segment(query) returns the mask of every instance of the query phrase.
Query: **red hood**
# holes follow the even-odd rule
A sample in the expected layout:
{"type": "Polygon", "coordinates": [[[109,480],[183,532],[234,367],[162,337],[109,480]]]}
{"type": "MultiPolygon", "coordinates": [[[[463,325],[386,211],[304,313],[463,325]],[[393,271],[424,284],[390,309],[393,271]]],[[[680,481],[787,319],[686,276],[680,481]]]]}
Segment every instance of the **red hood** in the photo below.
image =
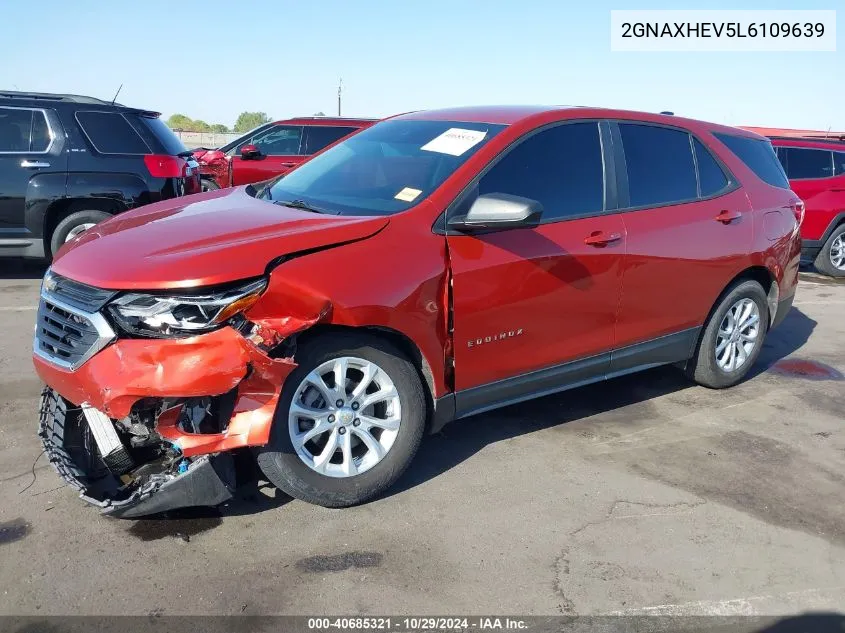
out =
{"type": "Polygon", "coordinates": [[[208,162],[223,159],[225,159],[225,153],[217,149],[198,149],[193,152],[193,157],[199,161],[208,162]]]}
{"type": "Polygon", "coordinates": [[[114,289],[160,289],[212,285],[261,275],[270,261],[282,255],[366,238],[375,234],[388,224],[388,218],[322,215],[271,204],[247,195],[242,187],[209,192],[182,199],[160,202],[120,214],[87,231],[77,240],[61,248],[51,266],[56,273],[93,286],[114,289]]]}

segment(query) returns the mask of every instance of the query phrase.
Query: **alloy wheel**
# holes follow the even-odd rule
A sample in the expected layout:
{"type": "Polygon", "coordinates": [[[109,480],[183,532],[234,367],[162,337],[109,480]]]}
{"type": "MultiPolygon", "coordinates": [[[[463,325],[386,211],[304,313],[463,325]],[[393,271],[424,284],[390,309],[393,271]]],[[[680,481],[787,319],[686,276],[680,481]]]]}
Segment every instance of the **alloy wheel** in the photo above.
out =
{"type": "Polygon", "coordinates": [[[390,377],[382,368],[370,361],[354,357],[340,357],[323,363],[307,375],[296,388],[289,411],[289,431],[293,446],[301,460],[311,469],[326,476],[343,478],[360,474],[372,468],[384,458],[395,442],[401,423],[401,405],[398,391],[390,377]]]}
{"type": "Polygon", "coordinates": [[[838,235],[831,245],[829,253],[831,263],[837,270],[845,270],[845,233],[838,235]]]}
{"type": "Polygon", "coordinates": [[[744,365],[753,351],[761,332],[760,311],[757,305],[752,299],[743,298],[733,304],[724,317],[718,331],[715,350],[715,357],[719,368],[726,372],[731,372],[735,371],[744,365]]]}
{"type": "Polygon", "coordinates": [[[78,236],[85,231],[96,225],[93,223],[84,223],[76,226],[71,229],[65,239],[65,243],[69,242],[78,236]]]}

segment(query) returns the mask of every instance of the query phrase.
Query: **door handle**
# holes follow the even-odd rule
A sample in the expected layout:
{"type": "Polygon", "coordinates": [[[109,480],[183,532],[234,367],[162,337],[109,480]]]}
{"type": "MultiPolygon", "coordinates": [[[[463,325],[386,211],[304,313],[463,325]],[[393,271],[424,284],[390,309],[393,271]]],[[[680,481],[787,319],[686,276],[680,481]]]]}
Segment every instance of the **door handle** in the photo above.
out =
{"type": "Polygon", "coordinates": [[[620,241],[622,239],[622,235],[618,233],[605,234],[603,231],[595,231],[585,238],[583,242],[587,245],[602,248],[612,243],[620,241]]]}
{"type": "Polygon", "coordinates": [[[723,210],[715,217],[715,220],[724,224],[729,224],[735,220],[739,219],[742,215],[739,211],[723,210]]]}
{"type": "Polygon", "coordinates": [[[21,161],[20,166],[23,168],[46,168],[50,167],[50,163],[39,161],[33,161],[25,159],[21,161]]]}
{"type": "Polygon", "coordinates": [[[293,162],[284,162],[286,163],[281,163],[281,166],[284,167],[293,167],[297,164],[293,162]]]}

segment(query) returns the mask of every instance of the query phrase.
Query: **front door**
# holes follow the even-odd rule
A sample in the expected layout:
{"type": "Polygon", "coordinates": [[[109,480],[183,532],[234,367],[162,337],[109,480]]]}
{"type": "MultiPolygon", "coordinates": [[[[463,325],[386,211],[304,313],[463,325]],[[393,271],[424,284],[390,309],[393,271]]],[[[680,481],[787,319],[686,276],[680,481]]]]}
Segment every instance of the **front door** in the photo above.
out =
{"type": "Polygon", "coordinates": [[[598,122],[563,123],[536,133],[519,143],[482,176],[471,194],[457,206],[457,214],[478,195],[501,193],[534,199],[544,206],[540,225],[535,228],[519,228],[484,234],[452,234],[447,237],[453,282],[455,384],[458,415],[530,396],[604,374],[608,367],[621,286],[621,274],[625,249],[625,228],[620,216],[606,213],[604,165],[598,122]]]}
{"type": "Polygon", "coordinates": [[[246,159],[241,157],[239,148],[236,148],[232,157],[232,185],[239,185],[249,184],[269,179],[288,171],[305,159],[302,126],[276,125],[265,130],[245,143],[249,143],[258,147],[260,155],[246,159]]]}
{"type": "Polygon", "coordinates": [[[5,106],[0,108],[0,246],[18,251],[34,245],[41,237],[41,226],[27,226],[25,212],[28,193],[38,178],[56,172],[61,175],[63,186],[67,160],[63,151],[64,143],[55,114],[47,110],[5,106]]]}

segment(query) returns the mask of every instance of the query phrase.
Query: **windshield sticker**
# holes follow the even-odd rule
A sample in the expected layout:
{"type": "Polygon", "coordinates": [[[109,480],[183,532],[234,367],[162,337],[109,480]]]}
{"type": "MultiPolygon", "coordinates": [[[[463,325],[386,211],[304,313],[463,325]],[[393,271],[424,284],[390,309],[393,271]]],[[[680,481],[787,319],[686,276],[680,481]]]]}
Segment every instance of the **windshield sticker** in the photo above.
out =
{"type": "Polygon", "coordinates": [[[456,128],[451,128],[421,147],[422,150],[441,153],[456,156],[460,156],[474,146],[481,142],[486,137],[486,131],[481,131],[456,128]]]}
{"type": "Polygon", "coordinates": [[[421,190],[409,187],[405,187],[393,197],[398,200],[410,202],[416,199],[422,192],[421,190]]]}

